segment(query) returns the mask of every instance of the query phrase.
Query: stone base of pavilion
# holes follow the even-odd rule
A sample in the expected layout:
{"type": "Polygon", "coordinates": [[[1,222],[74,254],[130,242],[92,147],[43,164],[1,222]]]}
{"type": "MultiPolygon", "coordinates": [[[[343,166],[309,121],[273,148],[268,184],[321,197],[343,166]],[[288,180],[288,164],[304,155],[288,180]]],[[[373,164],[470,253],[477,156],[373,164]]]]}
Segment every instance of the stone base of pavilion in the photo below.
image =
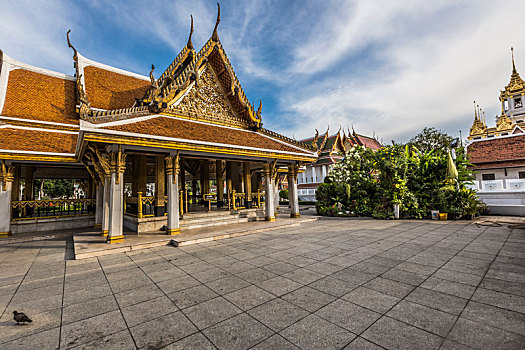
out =
{"type": "Polygon", "coordinates": [[[178,246],[182,246],[247,235],[298,226],[302,223],[318,220],[318,217],[310,217],[301,218],[289,218],[279,217],[275,222],[255,221],[210,227],[187,229],[181,229],[181,233],[173,236],[162,234],[145,234],[141,235],[131,234],[125,234],[125,238],[123,242],[110,244],[106,244],[106,238],[97,233],[91,232],[84,232],[73,235],[75,258],[76,260],[118,253],[169,245],[178,246]]]}

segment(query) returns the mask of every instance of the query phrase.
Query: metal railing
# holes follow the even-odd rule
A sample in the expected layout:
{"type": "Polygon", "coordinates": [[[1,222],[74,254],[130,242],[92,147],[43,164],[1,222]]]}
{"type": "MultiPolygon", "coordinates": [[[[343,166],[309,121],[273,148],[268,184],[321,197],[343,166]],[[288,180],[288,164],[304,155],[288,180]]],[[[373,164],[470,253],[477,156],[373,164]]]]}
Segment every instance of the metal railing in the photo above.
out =
{"type": "Polygon", "coordinates": [[[96,201],[95,199],[52,199],[48,200],[11,201],[12,211],[11,217],[15,220],[20,219],[31,219],[41,217],[59,217],[83,215],[91,214],[95,213],[96,201]]]}

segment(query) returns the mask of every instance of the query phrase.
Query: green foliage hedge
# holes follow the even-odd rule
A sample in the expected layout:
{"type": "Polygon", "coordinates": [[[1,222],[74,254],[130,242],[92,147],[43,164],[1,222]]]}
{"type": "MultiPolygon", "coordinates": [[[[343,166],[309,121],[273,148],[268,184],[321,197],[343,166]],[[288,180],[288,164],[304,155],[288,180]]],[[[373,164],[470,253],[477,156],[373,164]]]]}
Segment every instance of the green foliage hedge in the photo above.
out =
{"type": "Polygon", "coordinates": [[[316,208],[318,214],[332,216],[371,216],[384,219],[393,217],[393,203],[400,203],[400,216],[404,218],[431,218],[431,209],[448,213],[449,218],[461,218],[476,215],[487,207],[476,197],[475,191],[467,187],[473,177],[463,149],[458,149],[455,163],[458,171],[458,179],[446,182],[447,162],[447,152],[441,150],[419,151],[416,147],[407,145],[392,145],[380,149],[376,152],[358,146],[348,151],[343,161],[335,165],[326,178],[324,183],[319,186],[316,193],[316,208]]]}

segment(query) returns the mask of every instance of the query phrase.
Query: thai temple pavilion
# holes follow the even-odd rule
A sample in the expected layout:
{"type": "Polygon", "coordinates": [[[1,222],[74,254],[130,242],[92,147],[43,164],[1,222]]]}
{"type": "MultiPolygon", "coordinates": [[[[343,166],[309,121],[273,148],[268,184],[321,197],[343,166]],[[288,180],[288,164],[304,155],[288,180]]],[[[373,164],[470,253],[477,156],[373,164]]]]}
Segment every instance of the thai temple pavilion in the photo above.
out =
{"type": "Polygon", "coordinates": [[[187,44],[168,67],[155,79],[153,65],[148,77],[90,60],[79,53],[67,37],[67,42],[73,53],[75,74],[71,76],[31,66],[17,61],[0,52],[0,236],[18,232],[80,227],[95,224],[110,243],[124,240],[123,230],[143,231],[164,229],[168,235],[180,232],[180,220],[187,211],[208,209],[212,200],[214,209],[263,208],[266,221],[275,221],[275,180],[284,173],[288,176],[291,201],[291,217],[298,217],[297,174],[302,163],[316,161],[317,154],[310,145],[283,136],[262,127],[261,103],[256,109],[246,96],[228,59],[217,32],[220,16],[220,7],[216,25],[211,37],[198,52],[192,45],[193,19],[187,44]],[[85,198],[34,200],[34,179],[74,179],[84,184],[85,198]]]}
{"type": "Polygon", "coordinates": [[[370,137],[358,134],[354,130],[346,132],[340,129],[337,133],[329,136],[329,127],[321,137],[317,129],[315,136],[300,141],[312,146],[318,155],[318,159],[314,162],[306,164],[305,171],[300,174],[298,180],[298,195],[308,200],[315,200],[315,195],[317,187],[322,183],[333,165],[341,161],[344,157],[346,151],[356,146],[360,146],[374,150],[381,148],[383,146],[374,137],[370,137]]]}

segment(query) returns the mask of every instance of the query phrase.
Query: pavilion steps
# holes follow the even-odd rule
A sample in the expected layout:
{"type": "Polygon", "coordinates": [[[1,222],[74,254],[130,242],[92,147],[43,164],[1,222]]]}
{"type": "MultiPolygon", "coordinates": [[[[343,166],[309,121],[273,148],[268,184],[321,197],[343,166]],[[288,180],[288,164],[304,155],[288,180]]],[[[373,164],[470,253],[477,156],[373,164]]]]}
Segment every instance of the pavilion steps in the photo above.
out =
{"type": "Polygon", "coordinates": [[[233,224],[261,220],[261,216],[264,220],[264,210],[262,216],[257,209],[248,209],[250,210],[226,211],[199,212],[193,213],[186,213],[180,223],[180,229],[189,229],[202,228],[216,226],[233,224]]]}

